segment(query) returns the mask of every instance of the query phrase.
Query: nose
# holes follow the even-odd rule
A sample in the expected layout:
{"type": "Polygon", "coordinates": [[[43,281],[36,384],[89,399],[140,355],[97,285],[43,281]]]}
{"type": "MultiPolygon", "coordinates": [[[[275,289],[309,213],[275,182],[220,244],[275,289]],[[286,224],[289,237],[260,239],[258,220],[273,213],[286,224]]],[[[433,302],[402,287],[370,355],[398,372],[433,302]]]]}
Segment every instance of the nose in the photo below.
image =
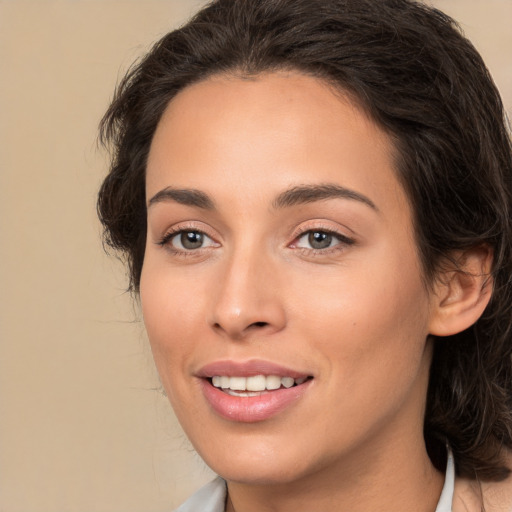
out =
{"type": "Polygon", "coordinates": [[[211,315],[209,321],[212,328],[220,334],[234,340],[239,340],[254,336],[265,336],[278,332],[283,329],[286,324],[286,318],[283,300],[283,289],[279,277],[279,273],[268,257],[266,258],[256,252],[247,251],[244,253],[234,254],[220,265],[219,272],[216,276],[217,284],[212,299],[211,315]]]}

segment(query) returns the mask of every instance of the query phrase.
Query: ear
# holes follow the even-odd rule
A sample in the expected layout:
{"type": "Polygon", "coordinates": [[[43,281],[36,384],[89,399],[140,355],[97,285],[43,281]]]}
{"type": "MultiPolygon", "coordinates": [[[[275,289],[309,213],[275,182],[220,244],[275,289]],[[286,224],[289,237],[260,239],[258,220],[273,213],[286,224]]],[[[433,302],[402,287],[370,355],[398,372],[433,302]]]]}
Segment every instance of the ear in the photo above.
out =
{"type": "Polygon", "coordinates": [[[448,336],[461,332],[475,323],[483,313],[492,295],[493,281],[491,274],[493,255],[492,249],[486,245],[481,245],[470,249],[452,254],[451,258],[437,276],[432,299],[432,306],[429,327],[430,334],[438,336],[448,336]]]}

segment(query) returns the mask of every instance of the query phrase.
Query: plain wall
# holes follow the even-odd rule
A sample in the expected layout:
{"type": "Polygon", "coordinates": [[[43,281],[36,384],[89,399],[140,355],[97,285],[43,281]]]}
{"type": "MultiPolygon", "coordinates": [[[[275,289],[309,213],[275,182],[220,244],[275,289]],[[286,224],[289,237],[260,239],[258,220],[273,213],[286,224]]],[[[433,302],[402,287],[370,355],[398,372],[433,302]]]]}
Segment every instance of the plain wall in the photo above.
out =
{"type": "MultiPolygon", "coordinates": [[[[97,126],[123,70],[155,40],[189,16],[201,2],[181,0],[0,0],[0,512],[149,512],[170,511],[212,476],[188,444],[159,388],[137,306],[125,292],[126,276],[117,259],[104,255],[100,239],[101,230],[95,214],[96,193],[106,169],[106,155],[96,147],[97,126]]],[[[508,0],[440,0],[434,3],[456,18],[484,56],[504,97],[508,112],[512,115],[512,2],[508,0]]]]}

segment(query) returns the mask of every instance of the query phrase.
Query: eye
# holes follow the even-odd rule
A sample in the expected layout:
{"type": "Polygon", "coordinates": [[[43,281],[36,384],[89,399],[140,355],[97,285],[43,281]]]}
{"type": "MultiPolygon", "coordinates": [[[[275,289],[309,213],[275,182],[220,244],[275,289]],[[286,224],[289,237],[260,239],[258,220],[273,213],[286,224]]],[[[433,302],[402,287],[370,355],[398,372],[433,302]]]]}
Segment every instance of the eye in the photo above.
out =
{"type": "Polygon", "coordinates": [[[165,236],[161,243],[163,245],[169,244],[173,248],[179,251],[191,251],[207,247],[216,246],[216,244],[211,238],[201,231],[193,230],[181,230],[165,236]]]}
{"type": "Polygon", "coordinates": [[[350,245],[354,243],[354,241],[342,235],[324,230],[310,230],[299,236],[294,244],[295,247],[300,248],[316,250],[321,250],[328,249],[341,244],[350,245]]]}

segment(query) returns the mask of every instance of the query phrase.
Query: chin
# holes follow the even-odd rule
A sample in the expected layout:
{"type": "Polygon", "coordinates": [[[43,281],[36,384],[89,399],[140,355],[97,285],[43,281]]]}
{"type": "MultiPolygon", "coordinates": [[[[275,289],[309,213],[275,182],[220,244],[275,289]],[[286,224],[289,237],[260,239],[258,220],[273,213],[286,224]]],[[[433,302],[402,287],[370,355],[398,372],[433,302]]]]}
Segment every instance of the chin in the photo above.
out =
{"type": "Polygon", "coordinates": [[[247,459],[238,463],[230,463],[225,465],[217,464],[216,467],[211,467],[214,471],[227,481],[241,484],[252,485],[262,485],[266,486],[275,485],[285,485],[299,480],[307,473],[302,471],[297,467],[296,461],[291,464],[270,463],[266,464],[251,464],[247,459]]]}
{"type": "Polygon", "coordinates": [[[278,485],[287,484],[299,480],[310,472],[316,472],[321,464],[307,456],[313,452],[309,449],[307,454],[300,448],[305,445],[299,441],[294,441],[291,436],[277,436],[273,439],[257,440],[247,432],[237,443],[236,436],[225,436],[223,442],[216,444],[206,441],[196,448],[199,454],[211,469],[227,481],[246,484],[259,485],[278,485]]]}

